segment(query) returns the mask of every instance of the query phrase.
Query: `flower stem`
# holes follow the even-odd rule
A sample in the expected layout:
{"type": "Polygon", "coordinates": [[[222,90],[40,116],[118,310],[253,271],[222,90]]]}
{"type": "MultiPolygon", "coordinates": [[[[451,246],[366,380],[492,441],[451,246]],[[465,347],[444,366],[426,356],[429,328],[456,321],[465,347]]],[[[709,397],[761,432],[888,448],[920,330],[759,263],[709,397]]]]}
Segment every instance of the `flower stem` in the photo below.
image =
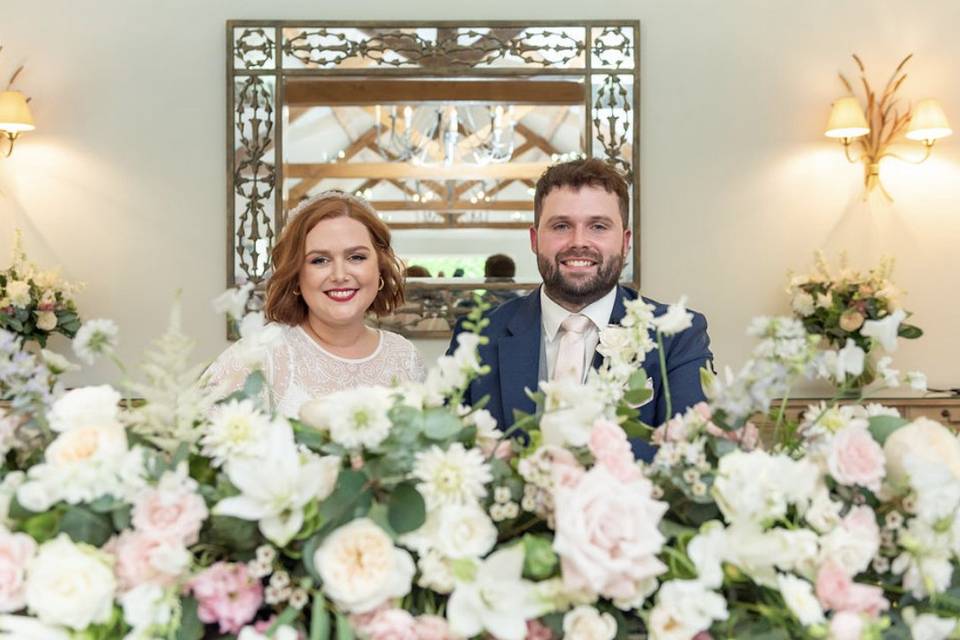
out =
{"type": "Polygon", "coordinates": [[[669,420],[673,417],[672,406],[672,400],[669,383],[664,350],[664,346],[661,331],[657,330],[658,355],[662,378],[662,382],[666,404],[666,412],[665,421],[669,420]]]}

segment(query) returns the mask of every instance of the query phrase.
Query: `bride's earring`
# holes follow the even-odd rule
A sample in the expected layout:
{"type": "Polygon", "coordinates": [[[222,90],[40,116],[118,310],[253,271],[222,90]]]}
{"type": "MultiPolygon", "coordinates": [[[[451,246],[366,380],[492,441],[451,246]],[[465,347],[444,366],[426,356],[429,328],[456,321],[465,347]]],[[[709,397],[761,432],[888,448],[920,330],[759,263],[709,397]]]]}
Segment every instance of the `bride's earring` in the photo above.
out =
{"type": "Polygon", "coordinates": [[[378,291],[383,290],[385,285],[385,282],[383,277],[381,274],[379,281],[378,291]]]}
{"type": "Polygon", "coordinates": [[[295,297],[297,297],[301,296],[301,292],[300,290],[295,288],[292,292],[295,297]]]}

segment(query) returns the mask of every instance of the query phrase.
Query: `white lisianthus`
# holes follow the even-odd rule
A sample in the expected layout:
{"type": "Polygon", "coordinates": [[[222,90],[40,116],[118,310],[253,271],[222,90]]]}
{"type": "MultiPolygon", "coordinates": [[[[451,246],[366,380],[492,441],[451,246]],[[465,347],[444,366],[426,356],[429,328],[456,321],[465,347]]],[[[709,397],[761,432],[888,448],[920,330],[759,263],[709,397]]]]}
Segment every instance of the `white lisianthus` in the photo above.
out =
{"type": "Polygon", "coordinates": [[[692,326],[693,314],[686,310],[686,296],[682,296],[680,300],[676,303],[668,306],[668,310],[663,314],[653,319],[652,324],[662,335],[667,336],[673,335],[679,333],[692,326]]]}
{"type": "Polygon", "coordinates": [[[725,598],[706,588],[700,581],[684,580],[673,580],[663,584],[658,592],[656,604],[649,617],[648,629],[651,640],[688,640],[701,631],[708,629],[715,620],[725,620],[728,615],[725,598]]]}
{"type": "Polygon", "coordinates": [[[392,425],[388,413],[394,403],[391,390],[383,387],[359,387],[331,394],[326,398],[329,411],[327,415],[327,424],[332,441],[348,449],[375,448],[388,436],[392,425]]]}
{"type": "Polygon", "coordinates": [[[41,352],[42,359],[50,372],[55,375],[60,375],[66,372],[80,370],[79,366],[71,362],[61,355],[47,349],[42,349],[41,352]]]}
{"type": "Polygon", "coordinates": [[[527,633],[526,621],[544,614],[543,606],[536,597],[534,584],[522,579],[524,552],[521,544],[496,551],[485,560],[469,575],[458,575],[455,588],[447,604],[447,616],[452,634],[463,637],[472,637],[486,631],[500,640],[523,640],[527,633]]]}
{"type": "Polygon", "coordinates": [[[119,329],[114,321],[107,319],[94,319],[83,323],[72,341],[72,348],[79,359],[89,365],[93,365],[97,358],[104,356],[112,356],[116,349],[118,344],[119,329]]]}
{"type": "Polygon", "coordinates": [[[927,375],[920,371],[909,371],[906,375],[907,381],[911,389],[918,391],[925,392],[927,391],[927,375]]]}
{"type": "Polygon", "coordinates": [[[434,550],[447,558],[478,558],[484,556],[491,551],[496,543],[498,531],[485,510],[476,503],[469,504],[451,504],[443,505],[428,513],[425,523],[418,529],[401,537],[400,543],[422,555],[434,550]]]}
{"type": "Polygon", "coordinates": [[[45,624],[60,625],[79,631],[86,629],[89,625],[108,621],[112,613],[116,583],[108,555],[95,548],[85,544],[74,544],[66,534],[61,534],[56,538],[43,544],[29,565],[27,573],[26,598],[28,610],[45,624]]]}
{"type": "Polygon", "coordinates": [[[880,320],[866,320],[863,325],[860,331],[862,336],[874,338],[887,352],[894,352],[897,347],[897,339],[899,326],[906,317],[906,313],[902,309],[898,309],[880,320]]]}
{"type": "Polygon", "coordinates": [[[813,314],[815,310],[815,302],[813,297],[808,293],[801,291],[792,298],[792,307],[794,311],[803,317],[807,317],[813,314]]]}
{"type": "Polygon", "coordinates": [[[610,325],[601,329],[599,333],[599,343],[597,347],[597,351],[606,358],[610,358],[618,361],[622,361],[632,357],[635,352],[635,348],[633,342],[633,331],[629,328],[616,325],[610,325]]]}
{"type": "Polygon", "coordinates": [[[813,587],[810,582],[789,574],[778,574],[777,579],[778,587],[786,605],[800,623],[806,626],[821,623],[825,621],[823,610],[813,591],[813,587]]]}
{"type": "Polygon", "coordinates": [[[942,618],[930,613],[922,613],[918,615],[913,607],[908,607],[903,610],[903,619],[909,624],[912,640],[945,640],[951,635],[958,625],[958,620],[942,618]]]}
{"type": "Polygon", "coordinates": [[[249,282],[239,287],[228,289],[212,300],[211,304],[216,313],[225,314],[229,317],[238,320],[244,316],[248,299],[254,286],[253,283],[249,282]]]}
{"type": "Polygon", "coordinates": [[[50,332],[57,327],[58,319],[55,313],[51,311],[40,311],[36,313],[36,327],[41,330],[50,332]]]}
{"type": "Polygon", "coordinates": [[[276,423],[265,443],[266,449],[259,457],[231,459],[226,466],[227,475],[242,494],[221,500],[213,509],[214,514],[233,516],[246,520],[257,520],[261,531],[267,539],[281,547],[287,544],[300,529],[304,520],[303,508],[309,503],[327,498],[335,487],[341,463],[338,456],[319,457],[312,453],[298,451],[289,425],[276,423]]]}
{"type": "Polygon", "coordinates": [[[234,400],[216,406],[212,412],[210,423],[200,440],[203,454],[211,458],[213,466],[217,467],[232,459],[255,457],[262,452],[264,444],[272,431],[283,426],[278,426],[266,415],[260,412],[251,399],[234,400]]]}
{"type": "Polygon", "coordinates": [[[891,563],[891,572],[898,575],[902,574],[902,586],[911,592],[915,598],[922,599],[946,591],[950,586],[953,574],[952,551],[947,545],[946,536],[939,533],[928,523],[921,518],[913,518],[898,537],[898,544],[905,550],[891,563]]]}
{"type": "Polygon", "coordinates": [[[44,623],[31,617],[16,615],[0,615],[0,640],[71,640],[72,635],[61,627],[44,623]]]}
{"type": "Polygon", "coordinates": [[[389,535],[367,517],[353,521],[333,531],[314,554],[314,565],[322,578],[324,591],[342,610],[352,613],[363,613],[373,610],[386,600],[405,596],[411,590],[411,582],[416,570],[413,559],[407,551],[395,547],[389,535]]]}
{"type": "Polygon", "coordinates": [[[64,432],[77,427],[110,425],[119,423],[119,403],[122,395],[108,385],[100,385],[80,388],[69,391],[54,403],[48,415],[48,419],[51,429],[58,432],[64,432]]]}
{"type": "Polygon", "coordinates": [[[492,472],[479,449],[466,449],[459,441],[450,445],[446,451],[435,445],[416,454],[412,475],[419,481],[418,489],[425,499],[428,509],[432,510],[445,505],[461,505],[476,504],[478,500],[486,496],[486,484],[493,480],[492,472]]]}
{"type": "Polygon", "coordinates": [[[894,483],[902,486],[909,484],[909,476],[906,464],[907,458],[912,456],[922,463],[929,465],[941,465],[950,471],[955,481],[960,481],[960,438],[942,425],[927,418],[919,418],[895,431],[885,440],[884,447],[888,477],[894,483]]]}
{"type": "Polygon", "coordinates": [[[119,600],[123,610],[124,619],[131,627],[146,634],[152,633],[157,636],[162,635],[173,618],[173,607],[176,599],[162,587],[156,584],[144,583],[133,588],[122,595],[119,600]]]}
{"type": "Polygon", "coordinates": [[[433,549],[421,554],[417,563],[420,573],[417,583],[420,587],[434,591],[441,594],[448,594],[453,591],[455,584],[454,576],[449,561],[433,549]]]}
{"type": "Polygon", "coordinates": [[[27,282],[14,280],[6,283],[7,295],[11,304],[16,307],[26,307],[31,302],[30,293],[30,287],[27,282]]]}
{"type": "Polygon", "coordinates": [[[611,614],[599,612],[596,608],[586,605],[580,605],[565,614],[563,618],[563,637],[567,640],[613,640],[617,634],[617,622],[611,614]]]}

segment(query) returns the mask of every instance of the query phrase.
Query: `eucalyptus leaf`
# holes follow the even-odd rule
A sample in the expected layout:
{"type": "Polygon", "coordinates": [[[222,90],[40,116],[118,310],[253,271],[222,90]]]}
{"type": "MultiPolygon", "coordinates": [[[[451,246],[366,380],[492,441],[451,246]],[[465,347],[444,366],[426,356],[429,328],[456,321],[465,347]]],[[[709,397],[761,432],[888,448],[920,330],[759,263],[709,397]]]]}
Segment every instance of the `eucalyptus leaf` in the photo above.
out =
{"type": "Polygon", "coordinates": [[[85,543],[98,547],[103,546],[114,532],[111,520],[107,516],[96,513],[87,508],[79,506],[69,506],[61,519],[59,528],[61,532],[67,533],[74,542],[85,543]]]}
{"type": "Polygon", "coordinates": [[[260,542],[257,522],[244,520],[230,516],[215,515],[208,519],[209,534],[211,543],[238,551],[247,551],[252,550],[258,546],[260,542]]]}
{"type": "Polygon", "coordinates": [[[193,597],[183,597],[180,602],[181,616],[180,625],[175,635],[176,640],[202,640],[204,633],[204,624],[199,620],[198,613],[198,605],[196,601],[193,597]]]}
{"type": "Polygon", "coordinates": [[[243,392],[246,397],[251,398],[258,396],[264,387],[265,383],[265,379],[263,374],[260,370],[256,370],[248,375],[244,384],[243,392]]]}
{"type": "Polygon", "coordinates": [[[408,533],[421,527],[426,520],[426,509],[424,499],[411,481],[399,485],[393,490],[388,503],[388,520],[393,530],[398,534],[408,533]]]}
{"type": "Polygon", "coordinates": [[[883,445],[888,437],[894,432],[904,425],[908,424],[908,420],[895,416],[880,415],[869,418],[869,431],[877,442],[883,445]]]}
{"type": "Polygon", "coordinates": [[[432,440],[439,441],[444,441],[453,438],[460,431],[463,426],[460,420],[446,409],[442,408],[430,408],[424,412],[423,425],[423,432],[426,437],[432,440]]]}

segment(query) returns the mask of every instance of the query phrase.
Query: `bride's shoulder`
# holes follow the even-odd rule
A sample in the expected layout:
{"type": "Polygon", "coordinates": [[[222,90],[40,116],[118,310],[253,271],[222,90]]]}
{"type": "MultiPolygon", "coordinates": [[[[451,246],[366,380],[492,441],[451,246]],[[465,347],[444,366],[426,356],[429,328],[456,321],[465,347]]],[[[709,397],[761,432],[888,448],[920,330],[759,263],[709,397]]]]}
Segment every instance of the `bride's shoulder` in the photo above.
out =
{"type": "Polygon", "coordinates": [[[405,337],[397,333],[381,329],[382,341],[383,349],[395,352],[402,352],[407,353],[416,351],[416,348],[412,342],[405,337]]]}

